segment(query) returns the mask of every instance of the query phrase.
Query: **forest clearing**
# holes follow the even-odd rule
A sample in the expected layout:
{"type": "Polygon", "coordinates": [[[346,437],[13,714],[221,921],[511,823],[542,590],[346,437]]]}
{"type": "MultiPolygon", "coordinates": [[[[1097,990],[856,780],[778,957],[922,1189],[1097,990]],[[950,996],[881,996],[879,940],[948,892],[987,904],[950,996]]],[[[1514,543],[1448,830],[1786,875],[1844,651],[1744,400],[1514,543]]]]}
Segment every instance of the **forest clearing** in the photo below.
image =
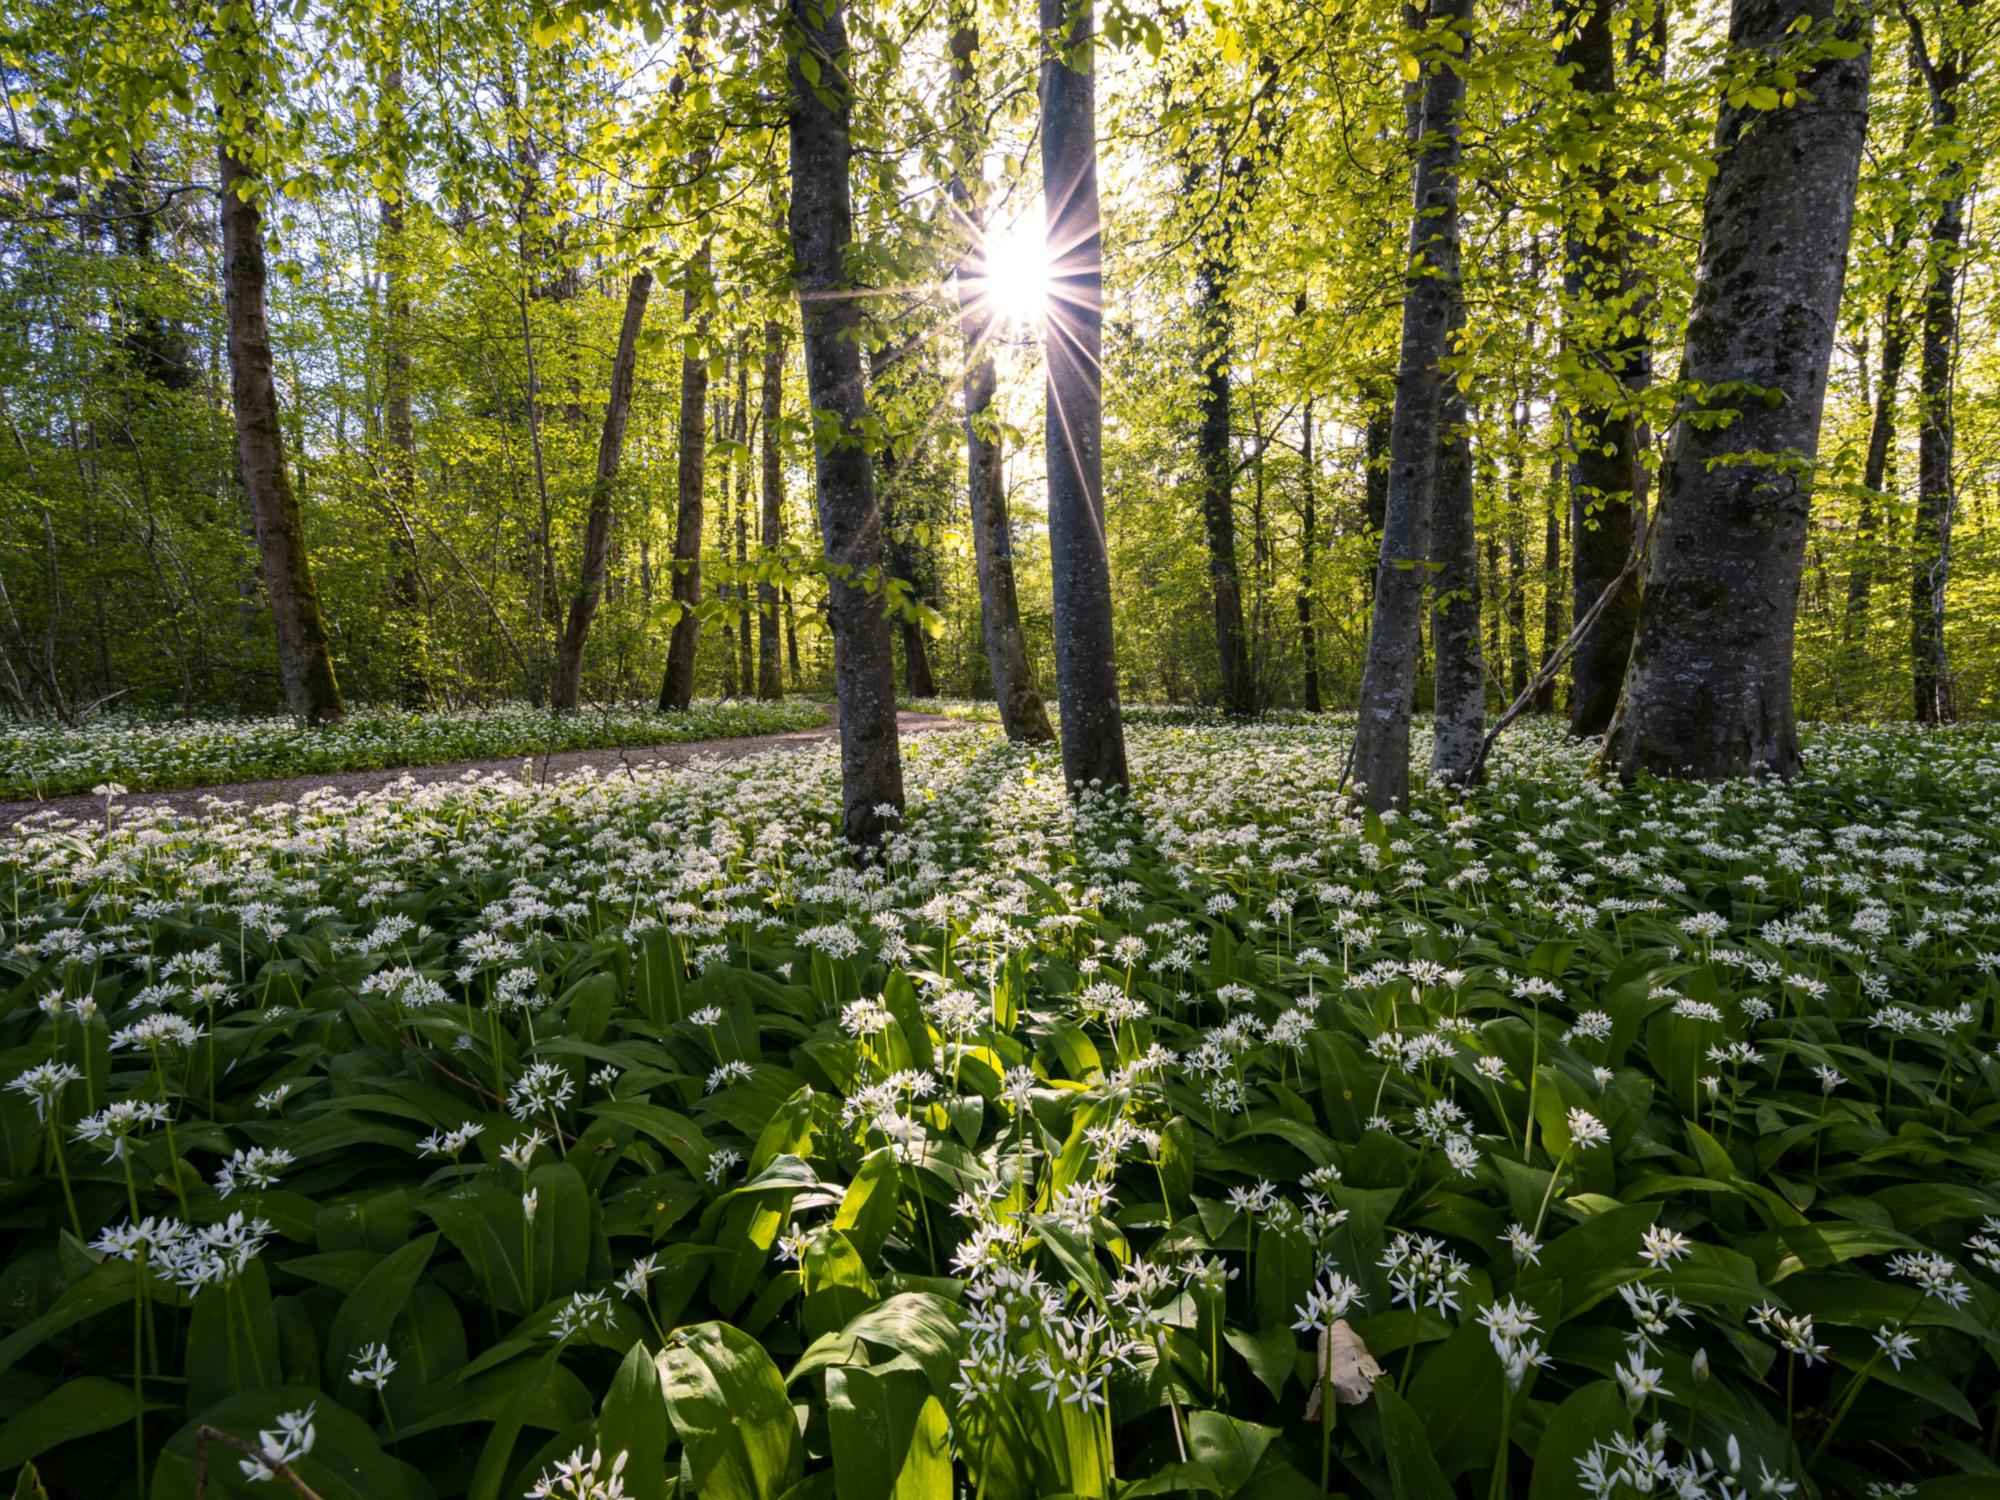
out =
{"type": "Polygon", "coordinates": [[[2000,440],[1989,198],[2000,9],[1971,0],[767,0],[0,0],[0,1483],[19,1500],[1307,1500],[2000,1497],[2000,440]]]}

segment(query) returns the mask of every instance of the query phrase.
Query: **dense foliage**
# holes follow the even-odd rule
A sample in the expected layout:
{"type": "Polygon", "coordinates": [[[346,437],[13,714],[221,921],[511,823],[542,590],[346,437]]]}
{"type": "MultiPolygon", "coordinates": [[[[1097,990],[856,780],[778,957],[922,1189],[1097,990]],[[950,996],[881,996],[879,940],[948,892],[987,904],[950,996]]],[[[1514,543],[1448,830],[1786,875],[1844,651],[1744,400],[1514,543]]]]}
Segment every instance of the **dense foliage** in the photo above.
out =
{"type": "MultiPolygon", "coordinates": [[[[0,1289],[0,1472],[32,1459],[53,1495],[190,1494],[202,1427],[257,1446],[325,1498],[1048,1495],[1988,1495],[2000,1476],[2000,1141],[1995,1135],[1999,739],[1989,732],[1815,732],[1799,782],[1611,787],[1582,777],[1584,752],[1546,726],[1505,741],[1489,786],[1378,821],[1340,790],[1346,727],[1222,728],[1135,728],[1132,798],[1067,808],[1054,757],[973,728],[909,746],[910,825],[858,867],[838,840],[837,766],[830,751],[538,787],[505,781],[184,821],[157,810],[34,827],[0,853],[8,985],[0,1036],[8,1225],[0,1289]],[[1307,1404],[1322,1352],[1340,1397],[1307,1404]]],[[[285,1494],[275,1478],[210,1438],[210,1494],[285,1494]]]]}
{"type": "Polygon", "coordinates": [[[821,726],[828,718],[822,705],[798,700],[783,702],[702,702],[681,713],[661,713],[626,703],[561,717],[523,705],[420,714],[387,708],[355,710],[339,725],[306,729],[290,718],[249,716],[184,720],[159,716],[103,714],[75,724],[0,720],[0,798],[44,798],[115,785],[128,791],[198,787],[251,779],[440,764],[452,761],[545,755],[562,750],[647,745],[766,734],[821,726]]]}
{"type": "MultiPolygon", "coordinates": [[[[621,309],[633,271],[654,268],[589,673],[591,693],[617,699],[653,688],[677,608],[668,596],[687,355],[706,370],[701,690],[736,681],[746,584],[785,579],[790,678],[823,689],[832,667],[811,554],[810,433],[783,223],[784,154],[775,9],[713,7],[714,55],[690,70],[684,33],[707,9],[654,4],[318,0],[260,15],[251,48],[270,85],[260,196],[273,246],[273,324],[289,455],[342,682],[363,701],[397,698],[415,681],[447,700],[546,697],[565,599],[576,586],[621,309]],[[782,542],[766,546],[756,514],[768,319],[780,330],[782,542]],[[397,460],[386,404],[391,360],[407,362],[411,457],[397,460]]],[[[1225,447],[1246,647],[1260,703],[1303,702],[1309,616],[1328,704],[1353,703],[1370,600],[1409,208],[1405,88],[1418,67],[1401,7],[1384,0],[1331,8],[1237,0],[1107,7],[1099,83],[1106,226],[1105,490],[1121,674],[1134,696],[1214,702],[1218,689],[1198,405],[1211,355],[1231,388],[1225,447]]],[[[14,137],[0,153],[0,533],[1,695],[43,708],[125,692],[132,701],[268,709],[276,702],[274,653],[234,464],[204,68],[220,47],[196,7],[10,4],[0,10],[14,137]]],[[[1584,409],[1611,408],[1640,423],[1639,512],[1687,391],[1678,375],[1718,98],[1786,109],[1787,71],[1727,53],[1719,5],[1617,0],[1615,89],[1587,95],[1561,42],[1581,7],[1483,4],[1457,65],[1468,81],[1463,199],[1468,324],[1450,359],[1468,400],[1492,698],[1507,701],[1570,627],[1572,559],[1606,498],[1571,493],[1584,409]],[[1595,239],[1630,267],[1615,295],[1580,287],[1571,260],[1595,239]]],[[[1877,16],[1868,142],[1818,461],[1799,623],[1798,697],[1807,716],[1906,717],[1919,594],[1938,581],[1959,710],[1990,714],[2000,696],[1994,622],[1996,425],[1991,235],[1936,238],[1946,201],[1980,202],[1993,154],[1991,15],[1958,0],[1910,0],[1877,16]],[[1919,384],[1926,290],[1947,266],[1954,529],[1947,557],[1917,513],[1920,431],[1942,402],[1919,384]],[[1957,59],[1953,117],[1939,116],[1924,68],[1957,59]]],[[[856,264],[873,360],[869,437],[883,473],[890,570],[931,610],[930,666],[944,692],[987,690],[966,509],[953,265],[964,248],[946,185],[957,162],[943,137],[945,21],[937,7],[879,4],[854,13],[856,264]]],[[[973,6],[988,234],[1008,288],[994,342],[1027,640],[1046,689],[1052,661],[1037,338],[1041,266],[1032,21],[1020,7],[973,6]]]]}

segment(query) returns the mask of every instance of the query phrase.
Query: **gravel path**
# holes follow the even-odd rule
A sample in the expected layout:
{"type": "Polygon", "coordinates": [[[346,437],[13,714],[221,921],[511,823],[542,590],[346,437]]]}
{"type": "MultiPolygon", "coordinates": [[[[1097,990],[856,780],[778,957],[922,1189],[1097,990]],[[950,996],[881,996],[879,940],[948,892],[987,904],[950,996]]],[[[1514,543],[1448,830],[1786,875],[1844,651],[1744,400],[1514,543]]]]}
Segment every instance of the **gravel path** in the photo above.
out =
{"type": "MultiPolygon", "coordinates": [[[[120,808],[164,806],[189,815],[203,814],[208,797],[255,804],[295,801],[326,787],[348,797],[379,790],[407,778],[421,784],[456,780],[473,772],[519,774],[526,757],[518,756],[460,761],[435,765],[337,773],[321,773],[169,791],[137,793],[118,799],[120,808]]],[[[767,752],[798,749],[833,738],[836,728],[830,723],[825,727],[757,736],[702,740],[639,747],[584,749],[534,757],[537,778],[553,780],[578,771],[616,772],[628,768],[681,765],[696,759],[740,759],[767,752]]],[[[35,813],[96,821],[102,816],[102,800],[86,794],[41,801],[0,802],[0,830],[7,830],[35,813]]],[[[965,729],[965,721],[902,711],[897,717],[900,734],[965,729]]]]}

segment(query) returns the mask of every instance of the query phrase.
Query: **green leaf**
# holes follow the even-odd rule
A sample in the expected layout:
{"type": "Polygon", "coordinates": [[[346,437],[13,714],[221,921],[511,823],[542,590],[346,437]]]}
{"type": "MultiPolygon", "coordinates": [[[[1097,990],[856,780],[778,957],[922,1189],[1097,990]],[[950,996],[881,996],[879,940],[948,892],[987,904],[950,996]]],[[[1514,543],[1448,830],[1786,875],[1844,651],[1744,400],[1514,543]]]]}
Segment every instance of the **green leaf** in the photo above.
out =
{"type": "Polygon", "coordinates": [[[280,1334],[262,1262],[250,1261],[230,1286],[206,1289],[194,1297],[190,1309],[186,1366],[188,1410],[200,1411],[236,1393],[264,1388],[284,1378],[280,1363],[280,1334]]]}
{"type": "Polygon", "coordinates": [[[0,1342],[0,1373],[10,1369],[18,1360],[59,1333],[83,1321],[133,1300],[138,1277],[134,1266],[124,1260],[106,1260],[83,1279],[63,1292],[48,1310],[0,1342]]]}
{"type": "Polygon", "coordinates": [[[846,1233],[865,1263],[875,1263],[893,1226],[900,1199],[900,1171],[893,1148],[881,1147],[865,1156],[850,1182],[833,1219],[833,1227],[846,1233]]]}
{"type": "Polygon", "coordinates": [[[1628,1425],[1622,1393],[1613,1381],[1595,1381],[1572,1393],[1551,1415],[1537,1445],[1529,1500],[1572,1500],[1578,1493],[1577,1461],[1584,1457],[1596,1443],[1626,1432],[1628,1425]]]}
{"type": "Polygon", "coordinates": [[[599,1445],[607,1456],[623,1451],[630,1456],[624,1473],[627,1493],[635,1500],[665,1500],[665,1458],[671,1431],[666,1402],[654,1357],[642,1340],[629,1349],[605,1397],[598,1424],[599,1445]]]}
{"type": "Polygon", "coordinates": [[[707,1500],[773,1500],[802,1477],[803,1451],[791,1404],[769,1355],[753,1338],[728,1324],[711,1322],[679,1330],[656,1362],[674,1429],[684,1446],[695,1492],[707,1500]]]}
{"type": "Polygon", "coordinates": [[[1247,1483],[1273,1441],[1280,1435],[1278,1429],[1246,1421],[1215,1410],[1196,1410],[1186,1415],[1190,1456],[1213,1473],[1224,1495],[1232,1495],[1247,1483]]]}
{"type": "Polygon", "coordinates": [[[949,1427],[942,1404],[929,1390],[923,1373],[912,1368],[879,1375],[861,1367],[841,1366],[827,1371],[827,1408],[836,1480],[842,1494],[880,1496],[887,1500],[952,1500],[952,1475],[949,1427]]]}
{"type": "Polygon", "coordinates": [[[1375,1384],[1374,1399],[1379,1408],[1385,1456],[1396,1500],[1452,1500],[1453,1491],[1433,1456],[1424,1424],[1386,1379],[1375,1384]]]}
{"type": "Polygon", "coordinates": [[[524,1422],[540,1397],[540,1388],[557,1365],[561,1349],[559,1345],[548,1350],[527,1377],[519,1382],[512,1397],[495,1422],[482,1448],[467,1495],[467,1500],[499,1500],[510,1472],[515,1445],[524,1422]]]}
{"type": "MultiPolygon", "coordinates": [[[[96,1376],[81,1376],[64,1383],[0,1427],[0,1472],[9,1471],[61,1444],[134,1422],[136,1395],[129,1383],[120,1383],[96,1376]]],[[[146,1401],[141,1410],[160,1410],[160,1402],[146,1401]]]]}
{"type": "Polygon", "coordinates": [[[434,1232],[412,1241],[379,1262],[336,1312],[325,1338],[321,1379],[328,1390],[359,1393],[365,1399],[350,1404],[364,1411],[367,1392],[348,1381],[357,1356],[365,1344],[389,1344],[393,1324],[411,1298],[440,1238],[434,1232]]]}

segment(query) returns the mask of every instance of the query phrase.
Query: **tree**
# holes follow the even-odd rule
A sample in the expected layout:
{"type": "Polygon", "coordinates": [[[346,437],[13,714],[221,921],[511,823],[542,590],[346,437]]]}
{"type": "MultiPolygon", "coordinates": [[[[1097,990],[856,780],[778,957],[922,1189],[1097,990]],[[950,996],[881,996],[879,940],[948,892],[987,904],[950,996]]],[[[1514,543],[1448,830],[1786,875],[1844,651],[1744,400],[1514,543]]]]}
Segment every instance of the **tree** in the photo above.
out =
{"type": "Polygon", "coordinates": [[[1963,245],[1967,182],[1964,142],[1958,137],[1960,88],[1966,64],[1966,38],[1975,10],[1974,0],[1948,0],[1935,49],[1913,2],[1902,5],[1910,33],[1912,59],[1924,86],[1941,165],[1939,201],[1929,232],[1919,368],[1919,469],[1911,587],[1914,708],[1918,722],[1939,726],[1955,718],[1945,627],[1955,509],[1953,382],[1957,350],[1959,265],[1963,245]]]}
{"type": "Polygon", "coordinates": [[[1301,429],[1301,524],[1299,583],[1296,599],[1303,673],[1303,704],[1308,712],[1318,713],[1322,710],[1318,650],[1318,637],[1314,619],[1314,599],[1317,583],[1318,559],[1315,421],[1312,396],[1308,396],[1304,406],[1301,429]]]}
{"type": "Polygon", "coordinates": [[[1859,495],[1855,557],[1851,570],[1842,625],[1845,666],[1858,667],[1874,578],[1877,517],[1875,506],[1888,480],[1895,435],[1897,401],[1911,333],[1900,286],[1891,285],[1885,294],[1880,322],[1881,337],[1880,354],[1859,495]]]}
{"type": "Polygon", "coordinates": [[[558,649],[551,705],[556,712],[575,711],[580,704],[586,641],[606,583],[614,521],[616,488],[631,407],[639,344],[654,277],[650,268],[641,268],[630,278],[609,383],[585,532],[578,590],[571,599],[558,649]]]}
{"type": "MultiPolygon", "coordinates": [[[[1439,450],[1432,486],[1431,552],[1435,563],[1432,612],[1432,642],[1435,661],[1435,704],[1430,774],[1440,783],[1462,783],[1470,777],[1480,754],[1485,718],[1485,671],[1480,636],[1482,602],[1468,405],[1457,376],[1445,376],[1439,409],[1439,450]]],[[[1462,303],[1453,323],[1463,323],[1462,303]]]]}
{"type": "Polygon", "coordinates": [[[257,148],[256,46],[241,22],[225,29],[225,45],[214,59],[217,110],[222,126],[219,150],[223,282],[227,307],[227,338],[238,465],[262,562],[263,581],[276,632],[280,677],[290,713],[309,724],[332,723],[346,716],[304,538],[302,515],[286,463],[267,312],[267,271],[262,214],[257,199],[262,185],[251,167],[257,148]]]}
{"type": "Polygon", "coordinates": [[[1825,384],[1844,278],[1856,183],[1867,119],[1870,61],[1865,13],[1828,0],[1733,0],[1730,29],[1732,55],[1748,78],[1734,79],[1717,115],[1717,166],[1706,195],[1695,295],[1680,372],[1688,392],[1669,441],[1639,620],[1621,707],[1606,740],[1611,760],[1628,780],[1642,772],[1709,778],[1758,772],[1792,775],[1800,766],[1792,696],[1794,630],[1825,384]],[[1798,84],[1793,99],[1760,74],[1786,53],[1798,84]]]}
{"type": "Polygon", "coordinates": [[[1570,0],[1562,7],[1560,65],[1568,70],[1569,118],[1576,158],[1587,164],[1579,173],[1565,240],[1565,353],[1570,366],[1566,399],[1574,456],[1569,467],[1572,617],[1581,621],[1607,589],[1614,595],[1574,646],[1570,733],[1585,737],[1601,735],[1610,722],[1623,680],[1640,599],[1637,572],[1626,566],[1635,543],[1634,499],[1639,475],[1638,421],[1630,388],[1645,347],[1633,312],[1640,292],[1630,270],[1620,170],[1609,141],[1618,105],[1613,26],[1614,0],[1570,0]]]}
{"type": "Polygon", "coordinates": [[[399,695],[407,707],[426,706],[431,692],[425,666],[428,633],[423,613],[422,581],[411,517],[416,507],[417,470],[411,395],[410,327],[412,323],[406,231],[407,176],[401,169],[402,139],[406,132],[399,8],[394,8],[382,19],[387,58],[383,68],[380,95],[383,128],[381,152],[391,166],[378,200],[379,258],[382,275],[385,350],[383,376],[384,476],[392,514],[389,541],[393,603],[408,644],[399,695]]]}
{"type": "Polygon", "coordinates": [[[993,424],[998,379],[990,345],[994,320],[986,266],[986,226],[983,199],[986,142],[977,83],[978,29],[971,7],[962,0],[953,9],[950,43],[954,134],[950,190],[963,247],[953,270],[965,364],[962,386],[966,449],[967,493],[980,607],[982,637],[1003,730],[1015,742],[1047,742],[1055,737],[1027,657],[1021,623],[1000,438],[993,424]]]}
{"type": "Polygon", "coordinates": [[[1043,52],[1040,69],[1041,147],[1049,266],[1045,435],[1055,647],[1065,780],[1074,788],[1126,789],[1128,776],[1116,666],[1102,484],[1102,241],[1095,138],[1094,15],[1091,0],[1038,0],[1043,52]]]}
{"type": "MultiPolygon", "coordinates": [[[[786,329],[776,318],[765,322],[760,391],[761,504],[759,534],[760,558],[766,570],[783,543],[784,478],[782,461],[781,430],[786,329]]],[[[758,581],[758,658],[757,697],[766,700],[779,700],[784,694],[778,611],[779,595],[778,585],[766,575],[758,581]]]]}
{"type": "MultiPolygon", "coordinates": [[[[705,350],[684,352],[681,369],[676,475],[676,516],[672,547],[672,597],[676,605],[658,704],[660,711],[686,711],[693,698],[702,588],[700,554],[703,529],[707,412],[709,376],[705,350]]],[[[683,298],[683,322],[697,330],[697,339],[706,335],[708,320],[701,307],[705,289],[696,284],[707,280],[709,249],[705,241],[689,271],[690,279],[683,298]]]]}
{"type": "MultiPolygon", "coordinates": [[[[700,554],[704,520],[707,401],[709,377],[706,342],[709,325],[707,307],[713,295],[713,246],[705,234],[684,272],[682,315],[685,342],[681,368],[676,469],[676,515],[672,546],[672,578],[673,620],[658,702],[660,711],[685,711],[692,701],[700,626],[701,581],[700,554]]],[[[699,63],[706,13],[697,6],[687,22],[687,55],[699,63]]],[[[711,166],[714,149],[705,141],[692,152],[694,175],[699,176],[711,166]]]]}
{"type": "Polygon", "coordinates": [[[828,610],[833,636],[842,766],[843,832],[858,847],[876,846],[900,824],[903,802],[890,629],[884,606],[881,519],[875,496],[861,353],[861,310],[847,272],[854,227],[850,184],[852,65],[842,7],[830,0],[789,0],[787,49],[791,193],[789,216],[802,318],[804,356],[813,414],[818,513],[829,570],[828,610]]]}
{"type": "Polygon", "coordinates": [[[1436,0],[1420,40],[1425,77],[1404,288],[1402,326],[1390,436],[1386,506],[1354,753],[1354,773],[1368,805],[1378,811],[1406,806],[1409,798],[1409,739],[1431,539],[1431,490],[1438,459],[1442,368],[1452,328],[1460,259],[1458,212],[1461,114],[1466,86],[1456,64],[1470,42],[1472,0],[1436,0]]]}
{"type": "MultiPolygon", "coordinates": [[[[1235,222],[1240,207],[1234,199],[1246,170],[1232,159],[1225,140],[1217,148],[1214,200],[1201,208],[1201,226],[1196,232],[1195,305],[1199,419],[1196,436],[1203,526],[1208,555],[1208,575],[1224,709],[1233,715],[1253,714],[1257,697],[1246,637],[1236,539],[1234,487],[1236,468],[1232,411],[1230,290],[1236,269],[1235,222]]],[[[1195,161],[1198,148],[1214,131],[1199,130],[1189,152],[1188,185],[1192,199],[1202,183],[1195,161]]]]}

